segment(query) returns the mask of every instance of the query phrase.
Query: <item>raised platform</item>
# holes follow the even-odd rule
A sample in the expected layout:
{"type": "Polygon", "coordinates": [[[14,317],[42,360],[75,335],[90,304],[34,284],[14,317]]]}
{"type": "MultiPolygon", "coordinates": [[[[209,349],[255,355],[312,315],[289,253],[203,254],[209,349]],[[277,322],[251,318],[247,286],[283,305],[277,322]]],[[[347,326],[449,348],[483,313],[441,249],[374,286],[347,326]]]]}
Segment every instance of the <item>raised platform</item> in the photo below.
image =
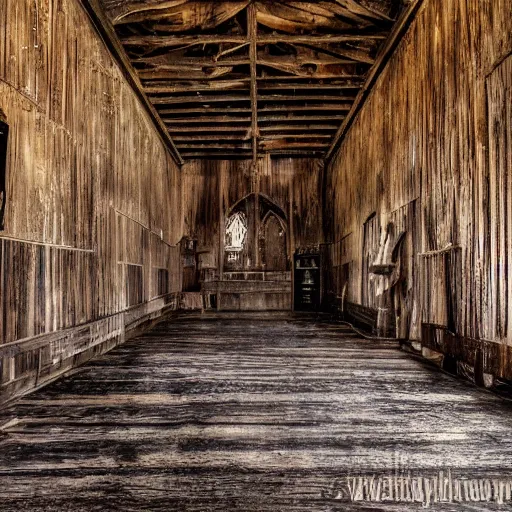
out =
{"type": "Polygon", "coordinates": [[[223,280],[212,281],[203,283],[202,291],[206,294],[216,295],[216,310],[221,311],[290,311],[292,307],[292,291],[291,272],[232,272],[224,275],[223,280]]]}

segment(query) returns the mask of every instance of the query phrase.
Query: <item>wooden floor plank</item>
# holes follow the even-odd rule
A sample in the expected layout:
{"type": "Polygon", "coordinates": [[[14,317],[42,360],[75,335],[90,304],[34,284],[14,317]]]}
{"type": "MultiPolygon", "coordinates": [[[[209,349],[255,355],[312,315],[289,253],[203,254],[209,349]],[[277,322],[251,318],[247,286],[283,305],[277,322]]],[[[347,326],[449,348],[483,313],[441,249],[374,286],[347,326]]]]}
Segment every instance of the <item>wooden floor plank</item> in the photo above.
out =
{"type": "MultiPolygon", "coordinates": [[[[512,405],[463,381],[451,378],[401,352],[394,343],[363,340],[344,327],[306,320],[197,319],[188,317],[164,324],[0,412],[0,419],[13,418],[0,439],[0,510],[5,511],[214,511],[276,512],[377,510],[390,511],[424,510],[425,502],[410,503],[396,495],[391,501],[352,500],[349,483],[372,478],[439,479],[440,472],[462,482],[512,479],[512,405]]],[[[432,510],[507,510],[512,502],[497,503],[483,499],[453,503],[427,503],[432,510]]]]}

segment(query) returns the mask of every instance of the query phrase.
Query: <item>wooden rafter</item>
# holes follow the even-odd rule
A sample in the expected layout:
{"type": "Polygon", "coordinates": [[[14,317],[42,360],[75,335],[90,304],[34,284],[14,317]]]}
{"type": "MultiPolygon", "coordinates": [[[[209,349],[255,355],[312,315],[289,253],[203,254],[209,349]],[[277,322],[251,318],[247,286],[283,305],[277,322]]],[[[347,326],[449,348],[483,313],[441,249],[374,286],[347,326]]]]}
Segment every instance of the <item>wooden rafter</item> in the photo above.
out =
{"type": "Polygon", "coordinates": [[[282,122],[267,126],[261,126],[260,129],[262,136],[270,132],[278,132],[279,135],[286,136],[293,136],[296,132],[303,133],[305,131],[312,133],[335,132],[338,128],[338,124],[311,124],[303,123],[292,125],[282,122]]]}
{"type": "MultiPolygon", "coordinates": [[[[191,93],[195,94],[216,91],[228,92],[235,91],[238,93],[244,90],[249,90],[249,81],[239,80],[219,80],[215,81],[192,81],[188,83],[181,83],[177,86],[168,81],[162,82],[149,81],[145,87],[145,91],[149,96],[157,94],[173,94],[191,93]]],[[[337,91],[341,89],[358,89],[363,84],[355,83],[351,81],[338,81],[334,84],[330,83],[297,83],[293,84],[287,83],[270,83],[259,81],[258,89],[260,98],[263,90],[276,90],[274,91],[289,90],[298,91],[303,90],[310,91],[312,90],[337,91]]]]}
{"type": "MultiPolygon", "coordinates": [[[[194,112],[207,111],[214,112],[216,109],[209,104],[230,103],[229,112],[233,113],[244,109],[240,106],[234,107],[230,104],[239,103],[249,103],[250,97],[227,97],[210,98],[168,97],[158,97],[153,99],[155,105],[178,105],[173,109],[159,108],[158,113],[162,115],[184,112],[194,112]]],[[[302,107],[308,110],[324,110],[330,108],[339,109],[351,109],[353,98],[349,97],[326,96],[318,97],[299,96],[295,97],[291,96],[258,96],[259,103],[270,104],[265,108],[271,108],[276,105],[294,103],[298,105],[288,105],[288,108],[292,108],[296,109],[302,107]]],[[[226,111],[228,107],[224,106],[219,109],[226,111]]],[[[287,108],[281,105],[282,108],[287,108]]]]}
{"type": "Polygon", "coordinates": [[[335,57],[341,61],[348,59],[349,62],[359,62],[371,65],[375,63],[375,58],[370,55],[368,51],[352,48],[347,48],[333,47],[332,45],[319,43],[315,44],[309,44],[293,43],[296,45],[307,47],[328,55],[335,57]]]}
{"type": "Polygon", "coordinates": [[[210,148],[221,149],[239,149],[248,150],[252,149],[252,143],[237,143],[233,142],[225,144],[217,141],[213,141],[210,143],[190,143],[180,144],[177,146],[181,149],[206,149],[210,148]]]}
{"type": "MultiPolygon", "coordinates": [[[[239,114],[252,114],[252,109],[236,109],[214,108],[197,107],[188,109],[177,109],[170,111],[170,114],[162,115],[164,122],[171,121],[176,118],[166,116],[182,116],[189,115],[192,122],[200,115],[205,119],[209,119],[206,116],[222,114],[229,116],[235,116],[235,121],[239,114]]],[[[326,105],[306,106],[302,105],[293,107],[293,111],[302,113],[313,112],[349,112],[351,108],[351,104],[333,104],[331,105],[326,105]]],[[[281,106],[259,107],[258,114],[273,113],[279,113],[286,114],[290,108],[282,104],[281,106]]]]}
{"type": "MultiPolygon", "coordinates": [[[[167,111],[169,113],[166,115],[184,115],[189,114],[194,116],[197,114],[219,114],[234,115],[243,113],[244,114],[249,114],[253,111],[249,108],[238,108],[226,110],[226,108],[214,108],[197,106],[193,107],[184,109],[179,108],[167,111]]],[[[165,118],[165,117],[162,113],[162,117],[165,118]]]]}
{"type": "MultiPolygon", "coordinates": [[[[162,55],[164,56],[141,57],[131,60],[140,67],[142,65],[148,69],[152,69],[156,71],[173,70],[182,70],[184,73],[191,69],[197,69],[217,67],[233,67],[237,66],[250,65],[251,61],[249,57],[231,58],[225,58],[218,60],[213,57],[184,58],[180,56],[179,60],[172,59],[170,55],[162,55]]],[[[322,52],[326,55],[313,55],[313,51],[308,55],[304,55],[299,52],[295,55],[274,56],[270,58],[263,52],[258,52],[256,62],[260,65],[272,66],[276,65],[287,66],[301,66],[309,64],[319,65],[342,64],[353,64],[357,59],[350,57],[328,55],[327,52],[322,52]]],[[[363,56],[358,60],[363,63],[363,56]]]]}
{"type": "Polygon", "coordinates": [[[146,92],[148,95],[155,94],[176,94],[190,92],[195,93],[199,92],[220,91],[243,90],[249,86],[250,79],[241,79],[239,80],[228,80],[206,81],[195,81],[187,82],[180,80],[180,83],[174,84],[168,81],[160,82],[149,81],[145,87],[146,92]]]}
{"type": "MultiPolygon", "coordinates": [[[[273,81],[282,82],[291,81],[299,83],[305,81],[325,81],[327,80],[333,83],[339,83],[339,86],[354,87],[361,86],[365,79],[359,74],[343,74],[324,76],[319,75],[311,76],[296,76],[288,75],[274,76],[270,75],[258,77],[258,81],[273,81]]],[[[308,85],[303,83],[302,85],[306,86],[308,85]]]]}
{"type": "Polygon", "coordinates": [[[167,30],[174,32],[182,32],[196,29],[213,29],[232,18],[247,6],[250,0],[243,0],[219,1],[211,2],[209,9],[205,9],[205,2],[190,0],[157,0],[159,1],[133,2],[123,2],[119,9],[111,11],[111,20],[113,25],[120,25],[139,22],[148,23],[154,22],[157,28],[159,23],[164,23],[167,30]]]}
{"type": "MultiPolygon", "coordinates": [[[[229,43],[239,44],[250,43],[250,39],[245,36],[235,35],[225,35],[195,34],[193,35],[141,35],[121,37],[122,44],[126,46],[147,46],[155,49],[175,46],[229,43]]],[[[257,40],[257,45],[268,44],[286,43],[295,44],[330,44],[373,40],[380,41],[387,39],[389,32],[379,32],[364,34],[302,35],[260,35],[257,40]]]]}
{"type": "Polygon", "coordinates": [[[366,96],[386,57],[381,56],[397,45],[396,29],[404,26],[402,16],[398,22],[393,19],[400,9],[391,0],[292,0],[167,0],[82,0],[86,3],[105,3],[118,34],[117,46],[127,60],[161,129],[177,140],[175,147],[186,158],[251,156],[255,162],[261,152],[286,156],[332,154],[366,96]],[[394,23],[394,35],[389,39],[394,23]]]}
{"type": "Polygon", "coordinates": [[[177,145],[180,143],[189,143],[193,141],[197,141],[201,142],[206,141],[224,141],[231,140],[236,141],[243,142],[247,140],[243,135],[224,134],[212,133],[200,135],[178,135],[174,136],[174,140],[177,145]]]}
{"type": "MultiPolygon", "coordinates": [[[[224,123],[252,123],[252,116],[244,117],[237,117],[226,115],[222,116],[193,117],[177,118],[163,118],[164,123],[169,124],[187,124],[191,125],[195,124],[224,123]]],[[[296,116],[289,114],[281,115],[277,115],[265,115],[259,116],[258,121],[261,122],[303,122],[334,121],[345,120],[346,114],[317,115],[317,114],[310,115],[296,116]]]]}
{"type": "Polygon", "coordinates": [[[252,116],[244,117],[235,117],[227,115],[222,116],[213,117],[197,117],[189,118],[191,117],[181,118],[173,118],[171,119],[163,118],[164,123],[169,124],[193,124],[216,123],[251,123],[252,119],[252,116]]]}
{"type": "Polygon", "coordinates": [[[183,152],[184,156],[188,159],[212,159],[227,160],[231,159],[242,160],[246,160],[251,158],[251,152],[243,152],[239,150],[234,150],[231,152],[221,152],[215,153],[210,150],[208,151],[199,152],[195,151],[189,153],[185,151],[183,152]]]}
{"type": "Polygon", "coordinates": [[[178,136],[184,133],[191,133],[194,135],[206,131],[210,134],[219,134],[219,137],[223,137],[225,133],[226,134],[239,133],[247,133],[248,128],[244,126],[235,125],[231,126],[211,126],[205,125],[200,127],[196,126],[181,126],[175,130],[174,130],[172,126],[168,126],[169,133],[174,136],[178,136]]]}
{"type": "Polygon", "coordinates": [[[265,134],[260,136],[260,140],[267,140],[284,139],[289,140],[312,139],[329,139],[332,137],[327,134],[321,134],[313,133],[315,134],[305,133],[290,134],[282,133],[277,134],[265,134]]]}
{"type": "MultiPolygon", "coordinates": [[[[247,102],[251,101],[250,95],[237,95],[235,96],[207,96],[185,97],[152,97],[153,104],[158,105],[163,105],[193,103],[199,103],[203,104],[214,103],[224,103],[247,102]]],[[[159,110],[160,113],[171,113],[173,111],[159,110]]]]}
{"type": "MultiPolygon", "coordinates": [[[[296,105],[292,107],[294,112],[306,112],[311,111],[318,112],[322,111],[349,112],[352,105],[347,103],[345,104],[342,103],[338,104],[333,104],[311,105],[296,105]]],[[[261,113],[268,112],[287,112],[289,109],[289,107],[282,105],[278,106],[261,107],[257,111],[261,113]]]]}
{"type": "Polygon", "coordinates": [[[298,149],[311,150],[311,149],[320,150],[318,149],[325,150],[329,145],[329,143],[325,142],[301,141],[303,142],[291,142],[285,139],[280,140],[266,140],[260,142],[261,149],[266,151],[271,150],[278,149],[282,150],[289,149],[298,149]]]}

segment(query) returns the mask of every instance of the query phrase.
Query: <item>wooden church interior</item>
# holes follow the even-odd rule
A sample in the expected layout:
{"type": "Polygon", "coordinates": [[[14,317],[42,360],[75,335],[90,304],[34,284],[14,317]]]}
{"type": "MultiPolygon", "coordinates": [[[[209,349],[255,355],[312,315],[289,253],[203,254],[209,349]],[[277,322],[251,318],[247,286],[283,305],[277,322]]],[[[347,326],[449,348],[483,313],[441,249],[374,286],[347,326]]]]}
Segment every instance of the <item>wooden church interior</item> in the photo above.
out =
{"type": "MultiPolygon", "coordinates": [[[[495,392],[507,393],[512,379],[512,23],[509,0],[309,0],[1,0],[0,5],[0,400],[0,447],[18,434],[12,422],[30,403],[36,412],[44,399],[32,399],[89,363],[93,366],[146,333],[172,332],[173,340],[196,335],[201,325],[217,326],[214,339],[223,337],[222,321],[231,337],[241,336],[238,329],[284,336],[307,331],[315,321],[330,336],[352,333],[376,358],[396,357],[398,367],[409,357],[495,392]],[[404,354],[391,356],[382,343],[390,343],[404,354]]],[[[491,394],[478,398],[485,415],[505,406],[491,394]]],[[[447,379],[441,383],[460,395],[482,392],[447,379]]],[[[175,359],[161,352],[165,364],[189,366],[179,350],[175,359]]],[[[0,474],[9,479],[11,465],[0,454],[0,474]]],[[[197,509],[178,501],[178,510],[206,510],[204,502],[197,509]]],[[[282,504],[269,510],[305,510],[282,504]]],[[[19,511],[21,504],[12,496],[6,501],[19,511]]],[[[249,510],[267,511],[261,502],[249,510]]],[[[439,391],[434,376],[429,391],[439,391]]]]}

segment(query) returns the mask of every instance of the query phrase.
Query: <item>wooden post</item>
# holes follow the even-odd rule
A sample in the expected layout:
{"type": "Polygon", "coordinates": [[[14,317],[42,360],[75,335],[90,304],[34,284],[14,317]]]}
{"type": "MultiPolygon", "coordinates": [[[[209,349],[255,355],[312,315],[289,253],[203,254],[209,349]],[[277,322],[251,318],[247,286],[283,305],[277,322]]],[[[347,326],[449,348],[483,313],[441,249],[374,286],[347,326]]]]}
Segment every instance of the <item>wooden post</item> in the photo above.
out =
{"type": "Polygon", "coordinates": [[[248,7],[247,15],[248,19],[248,27],[247,31],[250,42],[250,59],[251,81],[251,97],[252,119],[251,121],[253,161],[253,172],[257,172],[258,142],[258,109],[257,76],[257,11],[254,2],[252,2],[248,7]]]}
{"type": "Polygon", "coordinates": [[[258,269],[260,266],[259,243],[259,233],[260,223],[259,215],[260,211],[259,206],[259,180],[258,157],[258,107],[257,76],[257,9],[253,0],[247,10],[247,19],[248,25],[247,32],[250,43],[250,60],[251,82],[251,121],[252,143],[252,167],[251,171],[252,177],[252,187],[255,194],[254,227],[254,264],[258,269]]]}

